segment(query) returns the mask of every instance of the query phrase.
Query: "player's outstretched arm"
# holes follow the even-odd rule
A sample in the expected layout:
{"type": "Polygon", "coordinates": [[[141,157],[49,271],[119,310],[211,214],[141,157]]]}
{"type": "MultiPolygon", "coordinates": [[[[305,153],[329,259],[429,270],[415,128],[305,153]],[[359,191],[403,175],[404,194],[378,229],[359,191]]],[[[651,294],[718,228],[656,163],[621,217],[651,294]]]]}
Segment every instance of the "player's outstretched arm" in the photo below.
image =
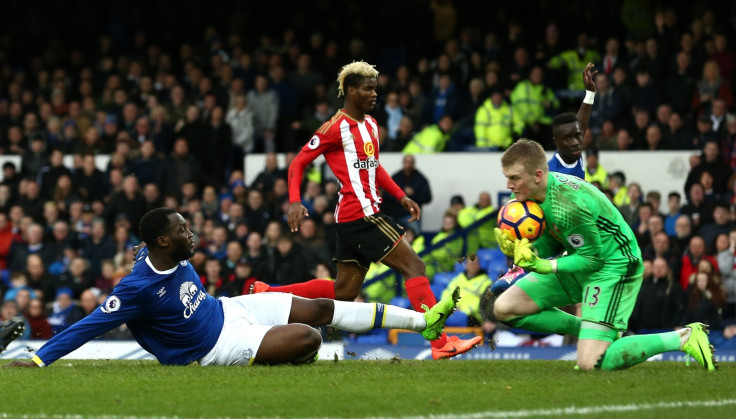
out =
{"type": "MultiPolygon", "coordinates": [[[[576,116],[580,124],[581,131],[584,135],[588,126],[592,108],[592,98],[589,104],[586,99],[584,100],[576,116]]],[[[596,90],[596,86],[594,80],[595,75],[598,73],[598,70],[593,71],[594,66],[592,63],[588,63],[584,69],[582,75],[586,91],[595,92],[596,90]]]]}

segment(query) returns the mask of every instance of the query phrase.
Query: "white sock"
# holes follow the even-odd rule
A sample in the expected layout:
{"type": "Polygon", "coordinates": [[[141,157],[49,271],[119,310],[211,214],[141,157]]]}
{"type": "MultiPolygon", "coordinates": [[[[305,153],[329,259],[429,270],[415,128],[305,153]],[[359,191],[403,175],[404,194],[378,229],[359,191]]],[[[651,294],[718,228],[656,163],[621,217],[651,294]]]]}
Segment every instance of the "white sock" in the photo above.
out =
{"type": "Polygon", "coordinates": [[[375,303],[364,303],[340,301],[334,301],[334,312],[332,322],[328,325],[342,330],[359,333],[378,328],[393,328],[420,331],[427,327],[422,313],[390,305],[375,303]]]}

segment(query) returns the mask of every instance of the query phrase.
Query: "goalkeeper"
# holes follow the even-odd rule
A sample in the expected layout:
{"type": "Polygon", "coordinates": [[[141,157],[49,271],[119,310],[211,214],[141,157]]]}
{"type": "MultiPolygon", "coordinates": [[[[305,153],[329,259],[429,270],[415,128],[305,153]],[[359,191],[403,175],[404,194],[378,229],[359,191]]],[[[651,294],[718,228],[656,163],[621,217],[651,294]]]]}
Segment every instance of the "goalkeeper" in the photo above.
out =
{"type": "Polygon", "coordinates": [[[641,255],[633,233],[616,208],[603,193],[581,179],[560,173],[549,172],[544,151],[537,142],[521,139],[506,150],[502,158],[502,168],[509,188],[518,200],[532,199],[540,203],[546,218],[546,227],[542,236],[532,245],[525,239],[513,242],[499,229],[494,230],[501,250],[529,273],[520,278],[495,300],[494,313],[499,320],[512,327],[547,333],[567,334],[578,336],[577,365],[584,370],[598,369],[615,370],[637,365],[655,354],[680,350],[690,355],[708,370],[715,370],[712,348],[707,338],[708,326],[700,323],[693,323],[680,330],[657,334],[620,337],[626,329],[642,282],[643,266],[641,255]],[[567,313],[556,308],[581,302],[581,318],[567,313]],[[566,250],[568,255],[550,259],[546,258],[562,254],[566,250]]]}

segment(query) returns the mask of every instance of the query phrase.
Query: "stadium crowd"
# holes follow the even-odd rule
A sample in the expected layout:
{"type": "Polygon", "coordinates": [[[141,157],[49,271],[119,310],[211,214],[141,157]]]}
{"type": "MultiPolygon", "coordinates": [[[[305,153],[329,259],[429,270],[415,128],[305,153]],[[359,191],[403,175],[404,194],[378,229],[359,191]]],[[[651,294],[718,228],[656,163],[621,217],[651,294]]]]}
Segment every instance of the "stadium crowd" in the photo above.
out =
{"type": "MultiPolygon", "coordinates": [[[[12,23],[0,40],[0,154],[21,157],[21,166],[6,161],[0,186],[0,269],[1,322],[23,315],[29,326],[26,337],[47,338],[93,310],[130,268],[138,223],[144,212],[161,205],[177,209],[188,218],[198,244],[192,262],[212,295],[235,295],[245,292],[254,280],[283,284],[335,276],[330,259],[335,247],[334,208],[339,186],[314,167],[305,178],[303,202],[311,214],[296,236],[289,234],[285,226],[288,162],[316,129],[339,109],[335,77],[341,65],[360,59],[377,64],[379,96],[374,115],[381,125],[382,150],[418,153],[465,150],[479,152],[503,149],[523,135],[552,149],[550,125],[552,116],[577,107],[584,91],[578,74],[589,61],[595,64],[597,93],[586,138],[586,178],[606,190],[637,233],[649,269],[631,325],[634,330],[666,329],[700,320],[722,329],[736,313],[736,181],[736,122],[733,81],[736,57],[729,42],[734,32],[733,4],[640,9],[636,1],[606,2],[599,12],[585,12],[572,6],[548,11],[549,21],[506,18],[513,10],[498,9],[493,26],[478,21],[476,6],[437,0],[386,5],[389,21],[401,22],[401,14],[410,10],[432,25],[419,29],[398,28],[378,35],[367,30],[361,13],[371,6],[349,1],[347,16],[356,20],[355,37],[345,37],[336,27],[343,15],[321,3],[274,30],[256,22],[251,6],[232,4],[227,25],[195,24],[196,36],[171,20],[116,23],[78,41],[79,27],[65,35],[12,23]],[[608,174],[596,159],[607,150],[663,150],[668,149],[696,150],[684,191],[644,191],[621,172],[608,174]],[[264,152],[265,169],[250,186],[243,179],[243,156],[264,152]],[[109,155],[109,165],[100,171],[94,156],[109,155]],[[287,167],[279,167],[274,152],[287,154],[287,167]],[[253,32],[238,29],[237,18],[252,24],[253,32]],[[570,30],[563,22],[580,20],[586,24],[570,30]],[[620,20],[602,18],[606,10],[618,13],[620,20]],[[320,15],[325,27],[304,22],[320,15]],[[63,164],[64,156],[74,156],[71,168],[63,164]]],[[[458,227],[461,196],[449,210],[442,229],[446,236],[458,227]]],[[[217,10],[184,9],[182,23],[217,10]]],[[[54,9],[42,12],[39,25],[52,21],[54,9]]],[[[429,187],[420,191],[431,201],[429,187]]],[[[453,263],[461,254],[446,255],[453,263]]]]}

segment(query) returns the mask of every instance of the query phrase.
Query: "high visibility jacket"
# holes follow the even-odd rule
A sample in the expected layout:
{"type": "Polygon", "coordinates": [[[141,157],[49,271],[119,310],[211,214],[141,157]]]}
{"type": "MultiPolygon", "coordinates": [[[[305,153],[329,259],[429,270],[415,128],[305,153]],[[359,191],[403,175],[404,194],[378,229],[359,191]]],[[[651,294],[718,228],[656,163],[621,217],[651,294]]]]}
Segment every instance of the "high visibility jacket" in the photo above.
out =
{"type": "Polygon", "coordinates": [[[568,88],[572,90],[586,90],[582,76],[582,72],[588,62],[599,62],[601,59],[600,54],[594,50],[588,49],[583,57],[581,59],[576,50],[567,50],[551,58],[549,64],[549,68],[560,68],[564,66],[567,68],[568,74],[568,88]]]}
{"type": "Polygon", "coordinates": [[[437,124],[433,124],[416,133],[403,149],[403,154],[419,154],[434,153],[443,151],[450,136],[449,134],[442,131],[437,124]]]}
{"type": "Polygon", "coordinates": [[[476,138],[476,146],[482,148],[496,147],[504,149],[511,145],[514,134],[519,135],[523,128],[523,123],[517,118],[515,118],[511,108],[505,101],[497,108],[494,107],[490,98],[481,105],[476,113],[474,131],[476,138]]]}
{"type": "Polygon", "coordinates": [[[529,126],[535,123],[539,123],[547,125],[551,125],[552,121],[552,117],[547,111],[560,108],[560,103],[551,89],[543,84],[536,85],[532,84],[530,80],[526,79],[518,83],[512,92],[510,97],[514,114],[522,121],[525,126],[529,126]],[[550,108],[544,108],[544,102],[550,102],[550,108]]]}
{"type": "MultiPolygon", "coordinates": [[[[389,303],[392,298],[396,296],[396,275],[388,275],[388,276],[363,288],[363,292],[366,296],[369,302],[385,303],[389,303]]],[[[372,263],[365,277],[366,282],[381,274],[390,270],[388,266],[380,262],[376,263],[372,263]]]]}
{"type": "Polygon", "coordinates": [[[457,308],[469,316],[475,317],[478,321],[483,322],[479,309],[481,298],[487,288],[491,286],[492,282],[488,275],[484,273],[477,275],[472,278],[468,278],[464,272],[459,274],[451,281],[443,292],[442,298],[449,297],[449,294],[456,286],[460,286],[460,299],[457,304],[457,308]]]}
{"type": "MultiPolygon", "coordinates": [[[[436,272],[451,272],[454,268],[456,262],[460,259],[464,242],[463,237],[460,236],[433,250],[424,257],[426,271],[429,278],[432,278],[436,272]]],[[[441,231],[435,235],[431,242],[433,245],[455,233],[455,229],[451,231],[441,231]]]]}
{"type": "Polygon", "coordinates": [[[590,173],[588,167],[586,167],[585,172],[585,182],[592,183],[596,181],[600,183],[601,187],[605,189],[608,187],[608,172],[599,164],[594,175],[590,173]]]}
{"type": "MultiPolygon", "coordinates": [[[[479,247],[488,248],[497,246],[493,230],[497,223],[495,218],[482,224],[475,229],[467,233],[467,255],[475,254],[479,247]]],[[[491,206],[481,209],[476,206],[469,206],[460,210],[458,214],[458,225],[464,229],[478,220],[493,212],[495,209],[491,206]]]]}

